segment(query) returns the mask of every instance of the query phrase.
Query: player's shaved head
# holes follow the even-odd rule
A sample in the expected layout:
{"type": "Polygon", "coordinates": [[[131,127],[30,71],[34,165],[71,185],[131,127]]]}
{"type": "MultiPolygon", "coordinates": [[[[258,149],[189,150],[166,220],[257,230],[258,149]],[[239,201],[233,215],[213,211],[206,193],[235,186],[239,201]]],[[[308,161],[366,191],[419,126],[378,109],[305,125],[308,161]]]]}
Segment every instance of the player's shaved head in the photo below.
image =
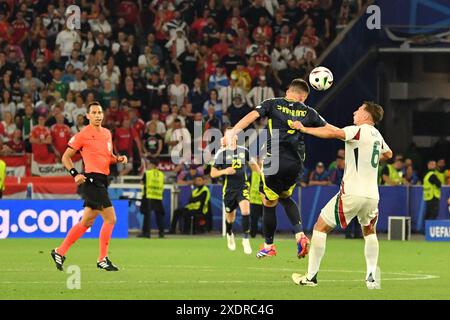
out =
{"type": "Polygon", "coordinates": [[[288,88],[286,92],[286,99],[300,102],[304,103],[308,96],[310,91],[307,82],[302,79],[298,78],[292,81],[288,88]]]}
{"type": "Polygon", "coordinates": [[[289,86],[288,90],[289,90],[296,93],[304,93],[308,94],[310,93],[310,89],[309,86],[305,80],[298,78],[296,79],[294,79],[289,86]]]}

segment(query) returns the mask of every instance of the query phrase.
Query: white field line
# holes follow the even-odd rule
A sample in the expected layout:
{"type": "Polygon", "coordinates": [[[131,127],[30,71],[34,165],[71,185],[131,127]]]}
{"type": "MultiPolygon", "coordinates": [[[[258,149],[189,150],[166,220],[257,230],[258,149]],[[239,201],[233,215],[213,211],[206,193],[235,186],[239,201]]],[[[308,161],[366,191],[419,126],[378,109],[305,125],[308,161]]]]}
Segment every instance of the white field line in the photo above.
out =
{"type": "MultiPolygon", "coordinates": [[[[149,280],[127,281],[123,280],[107,281],[88,281],[84,280],[83,283],[91,284],[133,284],[196,284],[227,284],[252,283],[256,284],[261,283],[290,283],[293,281],[287,280],[149,280]]],[[[254,267],[212,266],[175,265],[143,266],[135,265],[131,265],[121,270],[125,271],[128,269],[142,268],[157,269],[177,268],[186,269],[202,269],[202,272],[208,271],[213,272],[221,270],[228,270],[232,268],[241,270],[243,269],[261,271],[270,271],[289,272],[298,271],[298,269],[290,268],[270,268],[254,267]]],[[[383,275],[388,275],[395,276],[390,278],[383,277],[382,281],[404,281],[427,280],[436,279],[441,277],[435,275],[399,272],[383,272],[383,275]]],[[[62,281],[0,281],[0,285],[23,284],[60,284],[62,281]]],[[[365,271],[343,270],[335,270],[329,269],[319,271],[322,273],[354,273],[365,274],[365,271]]],[[[363,282],[365,279],[321,279],[320,282],[363,282]]],[[[42,272],[43,270],[6,269],[1,272],[24,272],[37,271],[42,272]]],[[[52,267],[51,272],[57,272],[52,267]]],[[[49,271],[49,268],[44,270],[49,271]]]]}

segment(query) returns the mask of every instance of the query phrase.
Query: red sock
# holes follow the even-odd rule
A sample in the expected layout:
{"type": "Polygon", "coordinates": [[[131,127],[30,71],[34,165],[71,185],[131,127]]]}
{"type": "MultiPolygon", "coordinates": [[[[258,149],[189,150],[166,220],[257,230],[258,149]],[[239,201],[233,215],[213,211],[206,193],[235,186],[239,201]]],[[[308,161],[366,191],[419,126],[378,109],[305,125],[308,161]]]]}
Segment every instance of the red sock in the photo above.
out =
{"type": "Polygon", "coordinates": [[[98,261],[102,261],[107,255],[109,243],[114,227],[114,224],[103,223],[100,233],[99,242],[99,256],[98,261]]]}
{"type": "Polygon", "coordinates": [[[85,233],[88,228],[88,227],[84,226],[81,222],[72,227],[62,244],[56,249],[57,253],[63,256],[65,256],[66,253],[73,244],[75,242],[85,233]]]}

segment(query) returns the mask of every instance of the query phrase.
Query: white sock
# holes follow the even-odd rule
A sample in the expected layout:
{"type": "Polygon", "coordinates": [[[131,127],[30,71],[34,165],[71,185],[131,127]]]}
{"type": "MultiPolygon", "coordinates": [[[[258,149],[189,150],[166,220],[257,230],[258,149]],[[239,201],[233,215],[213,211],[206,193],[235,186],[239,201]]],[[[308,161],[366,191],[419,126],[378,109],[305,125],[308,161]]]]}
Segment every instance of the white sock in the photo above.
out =
{"type": "Polygon", "coordinates": [[[311,249],[309,254],[308,269],[308,273],[307,278],[310,280],[316,275],[319,270],[321,261],[324,254],[326,245],[327,233],[322,232],[314,230],[311,241],[311,249]]]}
{"type": "Polygon", "coordinates": [[[372,273],[373,277],[375,277],[376,267],[377,269],[377,263],[379,251],[379,247],[378,240],[376,234],[371,234],[365,237],[364,236],[365,242],[365,250],[364,250],[367,268],[366,280],[370,273],[372,273]]]}

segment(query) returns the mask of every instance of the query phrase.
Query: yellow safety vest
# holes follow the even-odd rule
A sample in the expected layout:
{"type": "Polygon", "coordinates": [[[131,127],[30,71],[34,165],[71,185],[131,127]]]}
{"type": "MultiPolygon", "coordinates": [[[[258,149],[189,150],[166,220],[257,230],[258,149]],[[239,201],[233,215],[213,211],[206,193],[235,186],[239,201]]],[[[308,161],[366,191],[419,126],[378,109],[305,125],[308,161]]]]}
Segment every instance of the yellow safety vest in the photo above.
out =
{"type": "Polygon", "coordinates": [[[399,184],[402,180],[400,176],[398,171],[395,169],[393,165],[389,164],[386,166],[388,167],[389,175],[390,180],[394,181],[397,184],[399,184]]]}
{"type": "Polygon", "coordinates": [[[5,190],[5,186],[6,170],[6,163],[4,161],[0,159],[0,189],[1,191],[5,190]]]}
{"type": "Polygon", "coordinates": [[[442,172],[441,172],[438,170],[436,170],[435,173],[439,180],[440,180],[441,184],[441,185],[445,185],[446,183],[447,175],[447,171],[445,170],[442,172]]]}
{"type": "Polygon", "coordinates": [[[189,203],[184,207],[190,211],[195,210],[200,210],[202,205],[202,201],[200,199],[196,199],[199,198],[203,192],[206,192],[206,196],[205,200],[203,204],[202,213],[205,214],[208,212],[209,203],[210,199],[210,192],[208,187],[206,186],[202,186],[204,187],[194,189],[192,192],[190,203],[189,203]]]}
{"type": "Polygon", "coordinates": [[[432,170],[434,171],[430,171],[425,175],[423,183],[423,195],[424,201],[429,201],[433,199],[434,198],[440,199],[441,195],[441,191],[440,188],[430,182],[429,180],[432,175],[437,173],[437,170],[432,170]]]}
{"type": "Polygon", "coordinates": [[[262,201],[261,196],[259,191],[260,187],[260,177],[261,179],[260,173],[256,172],[257,171],[252,171],[251,174],[250,194],[250,202],[251,204],[262,205],[262,201]]]}
{"type": "Polygon", "coordinates": [[[147,171],[146,172],[145,198],[148,199],[161,200],[163,199],[164,185],[164,173],[157,169],[151,169],[147,171]]]}

